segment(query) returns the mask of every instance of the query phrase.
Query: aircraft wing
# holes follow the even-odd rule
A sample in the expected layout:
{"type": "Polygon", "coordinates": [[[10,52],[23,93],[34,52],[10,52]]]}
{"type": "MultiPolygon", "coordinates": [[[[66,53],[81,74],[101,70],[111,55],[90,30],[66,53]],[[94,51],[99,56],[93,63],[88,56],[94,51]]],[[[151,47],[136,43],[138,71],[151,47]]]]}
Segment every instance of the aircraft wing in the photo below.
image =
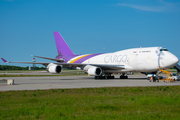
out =
{"type": "Polygon", "coordinates": [[[63,62],[65,61],[62,59],[56,59],[44,57],[38,56],[34,56],[33,54],[33,57],[38,57],[39,58],[51,60],[56,61],[61,63],[56,63],[53,64],[63,65],[65,67],[69,67],[70,66],[75,67],[79,67],[89,65],[99,67],[103,69],[113,69],[111,70],[118,69],[123,69],[126,67],[123,65],[111,65],[97,64],[82,64],[78,63],[80,64],[76,63],[62,63],[63,62]]]}
{"type": "Polygon", "coordinates": [[[1,58],[4,62],[5,63],[18,63],[31,64],[41,64],[45,66],[46,66],[50,63],[42,62],[18,62],[6,61],[5,59],[1,58]]]}
{"type": "MultiPolygon", "coordinates": [[[[41,64],[45,66],[46,66],[51,63],[49,62],[20,62],[8,61],[3,58],[0,59],[2,59],[4,63],[18,63],[31,64],[41,64]]],[[[57,62],[59,63],[55,63],[53,64],[62,65],[66,67],[72,66],[75,67],[81,66],[85,66],[87,64],[83,64],[69,63],[63,63],[57,62]]],[[[52,63],[53,63],[53,62],[52,61],[52,63]]]]}
{"type": "Polygon", "coordinates": [[[111,65],[97,64],[88,64],[74,63],[53,63],[59,65],[63,65],[65,67],[70,67],[68,66],[75,67],[82,67],[87,65],[99,67],[103,69],[114,70],[121,69],[125,69],[125,66],[123,65],[111,65]]]}
{"type": "MultiPolygon", "coordinates": [[[[53,63],[59,65],[63,65],[63,67],[70,67],[68,66],[75,67],[83,67],[87,65],[89,65],[99,67],[103,69],[112,69],[110,70],[119,69],[125,69],[125,66],[123,65],[111,65],[97,64],[88,64],[74,63],[61,63],[57,62],[59,63],[53,63]]],[[[17,63],[32,64],[41,64],[45,66],[46,66],[51,63],[47,62],[49,63],[45,62],[16,62],[6,61],[5,59],[1,58],[5,63],[17,63]]]]}

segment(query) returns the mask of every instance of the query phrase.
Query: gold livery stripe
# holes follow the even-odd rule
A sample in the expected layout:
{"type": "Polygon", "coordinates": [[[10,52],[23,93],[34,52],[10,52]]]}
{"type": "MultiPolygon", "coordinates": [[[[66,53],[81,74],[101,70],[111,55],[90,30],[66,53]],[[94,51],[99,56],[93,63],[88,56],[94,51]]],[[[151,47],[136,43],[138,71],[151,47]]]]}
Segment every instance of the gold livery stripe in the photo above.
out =
{"type": "Polygon", "coordinates": [[[92,54],[87,54],[89,55],[84,55],[77,58],[71,61],[70,63],[73,63],[80,59],[90,55],[92,54]]]}

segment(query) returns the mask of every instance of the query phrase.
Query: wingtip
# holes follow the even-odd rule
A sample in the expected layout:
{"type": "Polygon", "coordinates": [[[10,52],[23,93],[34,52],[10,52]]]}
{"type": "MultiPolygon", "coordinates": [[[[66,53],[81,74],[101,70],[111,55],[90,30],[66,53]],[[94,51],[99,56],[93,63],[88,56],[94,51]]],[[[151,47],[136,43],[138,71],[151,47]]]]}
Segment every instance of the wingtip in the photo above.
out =
{"type": "Polygon", "coordinates": [[[0,58],[2,59],[4,63],[8,63],[9,62],[4,59],[4,58],[0,58]]]}

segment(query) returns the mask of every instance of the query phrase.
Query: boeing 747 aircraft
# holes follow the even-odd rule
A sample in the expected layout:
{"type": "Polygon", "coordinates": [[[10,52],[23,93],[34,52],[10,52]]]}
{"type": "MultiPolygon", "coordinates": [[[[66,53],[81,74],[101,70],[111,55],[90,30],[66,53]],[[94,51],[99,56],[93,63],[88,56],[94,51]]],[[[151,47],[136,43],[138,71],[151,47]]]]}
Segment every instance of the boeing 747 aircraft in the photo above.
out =
{"type": "Polygon", "coordinates": [[[56,62],[49,63],[35,62],[11,62],[4,60],[6,59],[0,58],[6,63],[17,63],[36,64],[40,64],[44,65],[47,69],[48,72],[53,73],[61,73],[62,68],[71,66],[72,67],[83,70],[88,74],[92,76],[95,76],[95,79],[114,79],[113,73],[121,73],[120,78],[122,79],[126,79],[129,77],[124,73],[131,72],[156,72],[161,68],[170,68],[175,66],[179,61],[179,60],[176,56],[169,52],[166,48],[158,47],[157,47],[136,48],[124,50],[111,53],[97,54],[91,54],[77,55],[73,53],[67,44],[62,37],[59,32],[54,32],[54,36],[56,44],[58,55],[54,58],[50,58],[38,56],[33,56],[36,57],[51,60],[56,62]]]}

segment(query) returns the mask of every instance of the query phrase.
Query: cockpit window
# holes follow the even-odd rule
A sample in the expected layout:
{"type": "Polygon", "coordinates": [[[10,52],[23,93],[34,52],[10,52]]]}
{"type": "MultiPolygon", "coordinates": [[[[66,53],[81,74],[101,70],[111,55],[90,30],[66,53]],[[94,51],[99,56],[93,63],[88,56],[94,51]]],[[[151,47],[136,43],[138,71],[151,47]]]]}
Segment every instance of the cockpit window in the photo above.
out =
{"type": "Polygon", "coordinates": [[[163,49],[160,49],[160,51],[169,51],[165,48],[161,48],[163,49]]]}

